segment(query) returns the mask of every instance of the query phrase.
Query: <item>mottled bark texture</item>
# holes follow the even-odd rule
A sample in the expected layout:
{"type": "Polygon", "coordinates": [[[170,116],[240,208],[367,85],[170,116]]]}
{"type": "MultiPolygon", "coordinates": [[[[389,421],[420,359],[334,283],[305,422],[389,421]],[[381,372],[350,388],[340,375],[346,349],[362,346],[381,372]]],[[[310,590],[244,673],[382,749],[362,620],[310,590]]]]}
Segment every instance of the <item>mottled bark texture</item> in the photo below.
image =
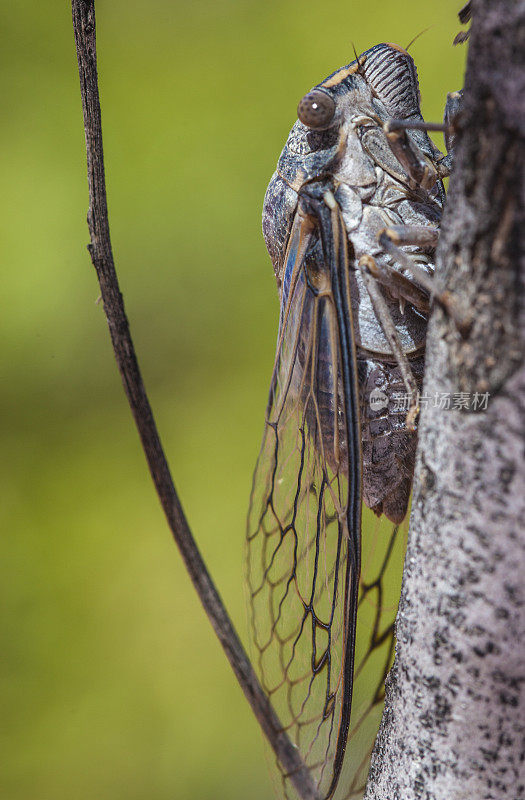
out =
{"type": "Polygon", "coordinates": [[[424,393],[429,403],[422,408],[415,491],[401,602],[398,617],[396,662],[388,681],[385,712],[375,749],[366,797],[370,800],[516,800],[525,799],[524,748],[525,720],[525,552],[525,369],[523,363],[525,333],[524,192],[525,80],[525,1],[478,0],[473,3],[473,20],[457,158],[442,228],[438,259],[441,279],[456,300],[463,326],[437,308],[430,325],[424,393]],[[490,393],[487,411],[444,409],[435,404],[435,398],[462,392],[472,406],[474,394],[490,393]]]}

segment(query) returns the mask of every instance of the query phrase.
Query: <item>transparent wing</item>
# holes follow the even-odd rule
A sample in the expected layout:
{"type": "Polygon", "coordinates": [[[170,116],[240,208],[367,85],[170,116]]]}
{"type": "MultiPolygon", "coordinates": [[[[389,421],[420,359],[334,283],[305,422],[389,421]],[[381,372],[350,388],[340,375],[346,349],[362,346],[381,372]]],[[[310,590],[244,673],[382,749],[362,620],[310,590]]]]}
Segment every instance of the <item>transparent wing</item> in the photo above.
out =
{"type": "MultiPolygon", "coordinates": [[[[355,350],[351,340],[346,237],[338,209],[331,214],[330,233],[321,225],[315,230],[297,214],[291,232],[283,279],[280,330],[263,440],[254,478],[248,524],[247,549],[247,574],[256,669],[281,721],[315,779],[322,797],[359,797],[368,771],[368,761],[382,710],[384,679],[392,659],[395,599],[385,602],[385,581],[399,537],[390,522],[388,533],[375,521],[363,553],[363,579],[358,600],[360,565],[360,459],[354,443],[359,436],[359,421],[348,396],[356,384],[355,350]]],[[[282,775],[285,798],[296,797],[288,776],[282,775]]]]}
{"type": "Polygon", "coordinates": [[[334,797],[340,800],[359,798],[363,795],[369,768],[371,754],[383,711],[386,676],[393,662],[395,641],[394,626],[399,600],[409,518],[400,526],[394,526],[384,515],[379,519],[368,509],[364,508],[362,528],[362,555],[356,632],[355,661],[350,729],[342,771],[334,797]]]}

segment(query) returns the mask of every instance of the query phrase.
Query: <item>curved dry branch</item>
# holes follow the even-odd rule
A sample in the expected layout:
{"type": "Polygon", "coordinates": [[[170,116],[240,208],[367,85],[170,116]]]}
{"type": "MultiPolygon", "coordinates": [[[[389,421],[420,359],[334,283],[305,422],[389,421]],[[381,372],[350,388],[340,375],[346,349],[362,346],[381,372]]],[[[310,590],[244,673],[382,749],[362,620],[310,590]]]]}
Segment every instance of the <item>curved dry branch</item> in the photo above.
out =
{"type": "Polygon", "coordinates": [[[86,141],[89,194],[88,223],[91,241],[88,247],[98,278],[115,357],[153,481],[168,523],[201,602],[252,709],[277,757],[291,777],[300,797],[306,800],[316,800],[317,795],[310,776],[303,764],[295,747],[290,742],[260,685],[194,540],[175,488],[140,372],[120,291],[112,253],[107,207],[97,69],[94,0],[72,0],[73,23],[78,62],[86,141]]]}

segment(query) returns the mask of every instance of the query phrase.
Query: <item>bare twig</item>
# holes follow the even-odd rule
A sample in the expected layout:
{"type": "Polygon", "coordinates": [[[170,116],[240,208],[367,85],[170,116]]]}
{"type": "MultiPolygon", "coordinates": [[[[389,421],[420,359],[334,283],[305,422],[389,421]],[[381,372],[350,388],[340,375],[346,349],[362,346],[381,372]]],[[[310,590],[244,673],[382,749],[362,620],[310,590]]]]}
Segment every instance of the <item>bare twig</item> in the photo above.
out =
{"type": "Polygon", "coordinates": [[[72,0],[73,22],[79,70],[86,142],[89,197],[88,222],[91,242],[88,247],[99,281],[104,308],[117,363],[155,487],[171,530],[193,583],[210,621],[254,713],[278,759],[290,776],[302,800],[317,800],[317,793],[310,775],[295,748],[284,731],[260,684],[207,569],[190,530],[174,485],[139,369],[115,269],[111,246],[107,208],[97,70],[94,0],[72,0]]]}

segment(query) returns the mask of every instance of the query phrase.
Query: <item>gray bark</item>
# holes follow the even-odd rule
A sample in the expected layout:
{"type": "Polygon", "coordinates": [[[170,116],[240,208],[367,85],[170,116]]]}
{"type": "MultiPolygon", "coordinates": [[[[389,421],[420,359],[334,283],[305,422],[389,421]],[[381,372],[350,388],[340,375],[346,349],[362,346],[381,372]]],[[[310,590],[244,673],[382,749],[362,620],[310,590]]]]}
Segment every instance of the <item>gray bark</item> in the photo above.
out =
{"type": "Polygon", "coordinates": [[[525,699],[524,695],[525,657],[525,369],[523,363],[525,332],[525,218],[524,177],[525,87],[525,1],[479,0],[473,3],[473,21],[456,166],[451,181],[438,256],[439,275],[455,301],[462,326],[437,308],[429,329],[424,395],[429,403],[422,408],[416,482],[403,587],[397,623],[396,661],[387,684],[385,711],[374,753],[366,796],[367,800],[522,800],[525,796],[525,699]],[[465,392],[471,409],[440,408],[433,399],[465,392]],[[471,410],[475,393],[489,393],[487,410],[471,410]]]}

